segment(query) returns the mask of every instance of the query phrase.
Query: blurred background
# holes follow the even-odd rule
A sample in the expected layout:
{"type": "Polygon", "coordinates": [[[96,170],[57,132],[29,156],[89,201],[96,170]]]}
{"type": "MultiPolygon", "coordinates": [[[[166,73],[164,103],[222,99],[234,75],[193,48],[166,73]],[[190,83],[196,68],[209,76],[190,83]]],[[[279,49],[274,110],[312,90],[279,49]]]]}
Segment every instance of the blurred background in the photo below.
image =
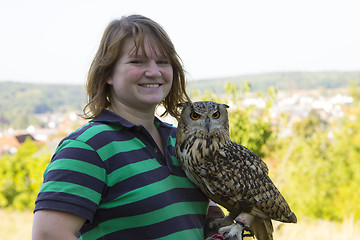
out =
{"type": "MultiPolygon", "coordinates": [[[[279,0],[177,1],[155,0],[151,1],[109,0],[48,1],[42,0],[0,0],[0,219],[8,219],[0,225],[0,239],[31,239],[32,213],[36,196],[42,182],[42,175],[59,141],[85,122],[78,116],[86,102],[84,87],[88,68],[96,51],[104,29],[111,20],[130,14],[142,14],[160,23],[169,34],[187,70],[188,90],[193,100],[212,100],[227,103],[230,107],[230,126],[232,139],[252,150],[264,159],[270,170],[270,175],[289,203],[299,220],[298,224],[279,224],[275,222],[275,239],[355,239],[360,237],[360,47],[359,16],[360,3],[356,0],[279,0]]],[[[177,124],[172,118],[164,120],[177,124]]]]}

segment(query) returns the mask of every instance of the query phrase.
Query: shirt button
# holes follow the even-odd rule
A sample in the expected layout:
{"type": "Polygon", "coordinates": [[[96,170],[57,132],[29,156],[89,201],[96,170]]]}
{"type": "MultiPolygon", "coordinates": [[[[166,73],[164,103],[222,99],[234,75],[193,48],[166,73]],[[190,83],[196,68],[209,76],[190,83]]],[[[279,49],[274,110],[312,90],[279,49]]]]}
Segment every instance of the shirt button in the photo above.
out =
{"type": "Polygon", "coordinates": [[[154,148],[154,152],[157,153],[158,153],[158,149],[156,148],[154,148]]]}

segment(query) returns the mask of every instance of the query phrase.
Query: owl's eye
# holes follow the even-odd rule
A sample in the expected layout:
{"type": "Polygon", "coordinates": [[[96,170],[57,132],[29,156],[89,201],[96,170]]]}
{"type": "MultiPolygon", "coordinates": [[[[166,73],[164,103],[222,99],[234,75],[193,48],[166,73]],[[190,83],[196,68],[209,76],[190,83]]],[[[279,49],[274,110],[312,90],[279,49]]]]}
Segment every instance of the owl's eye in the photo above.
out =
{"type": "Polygon", "coordinates": [[[216,112],[211,116],[215,119],[218,119],[220,116],[220,112],[218,111],[216,112]]]}
{"type": "Polygon", "coordinates": [[[200,115],[195,112],[193,112],[190,114],[190,118],[194,120],[198,120],[200,117],[200,115]]]}

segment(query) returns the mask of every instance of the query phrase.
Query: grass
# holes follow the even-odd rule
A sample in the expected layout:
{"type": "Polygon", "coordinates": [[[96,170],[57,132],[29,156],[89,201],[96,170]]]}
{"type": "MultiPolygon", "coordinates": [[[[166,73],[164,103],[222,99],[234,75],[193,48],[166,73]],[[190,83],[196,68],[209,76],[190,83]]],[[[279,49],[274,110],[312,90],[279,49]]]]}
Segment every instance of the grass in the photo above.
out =
{"type": "MultiPolygon", "coordinates": [[[[342,223],[338,223],[322,220],[310,220],[302,219],[296,224],[278,224],[278,222],[274,222],[274,226],[275,230],[274,237],[275,240],[325,240],[349,240],[360,239],[360,223],[350,218],[342,223]]],[[[1,221],[0,228],[0,240],[31,240],[31,234],[33,217],[33,213],[30,211],[19,212],[13,211],[0,210],[0,217],[1,221]]],[[[252,239],[251,237],[246,239],[252,239]]]]}
{"type": "Polygon", "coordinates": [[[9,211],[0,209],[0,217],[1,221],[0,228],[0,240],[31,240],[32,223],[33,219],[33,213],[30,211],[19,212],[15,211],[9,211]]]}

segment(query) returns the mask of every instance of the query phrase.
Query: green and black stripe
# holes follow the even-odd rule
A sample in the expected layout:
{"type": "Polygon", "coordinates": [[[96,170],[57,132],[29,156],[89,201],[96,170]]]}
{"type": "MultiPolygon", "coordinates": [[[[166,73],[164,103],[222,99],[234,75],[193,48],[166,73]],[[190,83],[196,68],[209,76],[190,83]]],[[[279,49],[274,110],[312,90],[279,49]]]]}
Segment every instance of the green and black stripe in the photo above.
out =
{"type": "Polygon", "coordinates": [[[156,124],[165,145],[163,155],[149,134],[143,127],[134,125],[122,118],[110,112],[105,110],[99,118],[93,120],[71,134],[60,143],[51,161],[44,174],[44,181],[37,199],[35,211],[42,209],[50,209],[64,211],[79,215],[89,220],[80,231],[81,239],[204,239],[203,230],[208,203],[207,199],[183,173],[176,158],[174,149],[175,143],[176,129],[157,120],[156,124]]]}

